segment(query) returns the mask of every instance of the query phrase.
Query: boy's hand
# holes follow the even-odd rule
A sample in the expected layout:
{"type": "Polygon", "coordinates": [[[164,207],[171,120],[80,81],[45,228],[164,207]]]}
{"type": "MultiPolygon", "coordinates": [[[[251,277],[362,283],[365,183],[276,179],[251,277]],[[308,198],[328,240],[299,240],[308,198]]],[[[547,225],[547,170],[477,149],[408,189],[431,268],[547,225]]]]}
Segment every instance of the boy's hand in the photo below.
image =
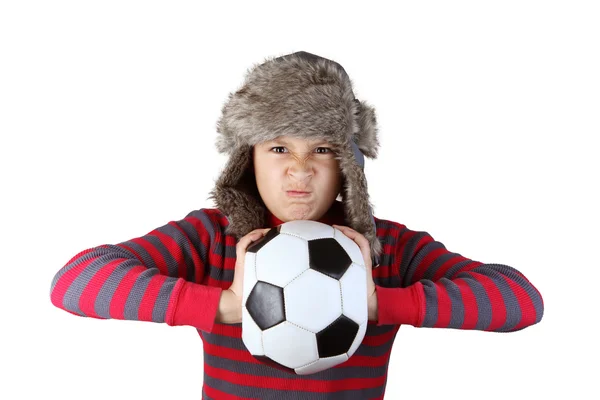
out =
{"type": "Polygon", "coordinates": [[[370,244],[366,238],[360,233],[349,227],[336,225],[331,225],[340,231],[349,238],[355,241],[359,247],[363,256],[365,266],[367,275],[367,289],[368,311],[368,320],[377,321],[378,315],[377,311],[378,307],[375,283],[372,274],[372,262],[370,250],[370,244]]]}
{"type": "Polygon", "coordinates": [[[216,322],[230,324],[237,323],[241,323],[242,319],[242,295],[244,275],[244,265],[246,252],[249,245],[265,235],[271,228],[262,228],[253,230],[241,238],[236,245],[236,261],[233,280],[229,288],[222,292],[216,318],[216,322]]]}

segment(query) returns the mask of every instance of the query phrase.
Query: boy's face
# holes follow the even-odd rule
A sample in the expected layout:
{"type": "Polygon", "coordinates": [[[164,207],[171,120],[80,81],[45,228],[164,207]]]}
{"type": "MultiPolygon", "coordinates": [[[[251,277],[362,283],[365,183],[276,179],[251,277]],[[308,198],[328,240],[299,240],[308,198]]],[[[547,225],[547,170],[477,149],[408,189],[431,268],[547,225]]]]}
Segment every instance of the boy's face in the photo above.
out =
{"type": "Polygon", "coordinates": [[[258,144],[253,147],[253,167],[260,196],[271,213],[284,222],[301,219],[310,220],[316,220],[322,217],[332,205],[342,188],[342,177],[337,156],[332,145],[326,142],[296,138],[289,136],[281,136],[271,141],[258,144]],[[302,196],[293,196],[287,191],[305,191],[310,193],[302,196]]]}

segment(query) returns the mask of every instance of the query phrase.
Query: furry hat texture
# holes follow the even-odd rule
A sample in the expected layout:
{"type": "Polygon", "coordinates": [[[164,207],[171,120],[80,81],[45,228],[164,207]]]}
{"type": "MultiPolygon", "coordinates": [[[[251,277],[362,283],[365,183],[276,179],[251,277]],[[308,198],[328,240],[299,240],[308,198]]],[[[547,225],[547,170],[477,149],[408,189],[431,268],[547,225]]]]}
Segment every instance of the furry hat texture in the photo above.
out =
{"type": "Polygon", "coordinates": [[[305,139],[325,139],[336,149],[343,179],[342,200],[346,220],[349,226],[364,235],[369,240],[373,262],[373,267],[377,267],[382,246],[376,235],[375,224],[364,172],[364,156],[375,159],[378,151],[377,123],[374,108],[354,97],[351,80],[342,66],[337,62],[303,51],[274,58],[269,56],[261,63],[253,65],[246,73],[244,83],[237,91],[230,93],[222,109],[222,114],[217,124],[218,135],[216,145],[219,152],[228,154],[229,158],[209,197],[226,216],[229,222],[225,232],[240,238],[252,230],[265,227],[266,207],[260,196],[251,167],[253,145],[284,135],[305,139]]]}

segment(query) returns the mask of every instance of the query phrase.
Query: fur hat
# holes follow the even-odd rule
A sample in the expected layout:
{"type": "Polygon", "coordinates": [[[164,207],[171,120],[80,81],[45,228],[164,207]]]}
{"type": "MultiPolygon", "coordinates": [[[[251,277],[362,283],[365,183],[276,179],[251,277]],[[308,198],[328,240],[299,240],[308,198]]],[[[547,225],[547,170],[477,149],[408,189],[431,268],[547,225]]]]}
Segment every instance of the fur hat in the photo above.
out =
{"type": "Polygon", "coordinates": [[[342,175],[342,197],[345,219],[350,227],[364,235],[369,242],[374,269],[378,264],[383,247],[378,239],[364,171],[364,156],[375,159],[379,145],[377,134],[377,124],[374,108],[354,97],[351,80],[341,65],[337,62],[303,51],[275,58],[269,57],[246,72],[244,83],[238,90],[230,94],[222,109],[222,114],[217,124],[218,135],[216,145],[219,152],[229,154],[229,158],[209,197],[226,216],[229,222],[225,232],[240,238],[252,230],[265,227],[266,207],[260,196],[251,166],[252,147],[256,144],[271,140],[283,134],[304,139],[325,139],[336,149],[342,175]]]}

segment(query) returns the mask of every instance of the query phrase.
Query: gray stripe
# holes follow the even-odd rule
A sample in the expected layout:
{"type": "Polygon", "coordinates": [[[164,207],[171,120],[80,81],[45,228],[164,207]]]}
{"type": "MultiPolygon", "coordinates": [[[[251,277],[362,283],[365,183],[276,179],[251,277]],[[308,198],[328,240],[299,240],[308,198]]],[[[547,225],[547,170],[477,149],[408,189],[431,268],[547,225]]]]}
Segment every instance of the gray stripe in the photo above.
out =
{"type": "MultiPolygon", "coordinates": [[[[377,227],[379,228],[394,229],[398,229],[398,224],[395,222],[389,220],[377,218],[377,227]]],[[[401,228],[403,230],[407,228],[401,228]]]]}
{"type": "Polygon", "coordinates": [[[512,330],[520,321],[522,317],[522,313],[520,305],[514,293],[505,279],[504,273],[511,273],[513,279],[519,276],[512,272],[510,267],[497,264],[485,264],[472,269],[475,272],[481,273],[491,278],[502,295],[503,301],[503,305],[506,310],[506,320],[502,327],[494,329],[497,332],[507,332],[512,330]]]}
{"type": "MultiPolygon", "coordinates": [[[[389,253],[384,252],[383,250],[379,258],[380,268],[388,267],[395,264],[395,253],[396,252],[392,251],[389,253]]],[[[396,248],[397,241],[395,236],[390,234],[386,234],[381,236],[377,236],[382,245],[382,249],[387,244],[392,250],[396,248]]],[[[378,225],[377,229],[381,229],[381,226],[378,225]]]]}
{"type": "MultiPolygon", "coordinates": [[[[178,263],[163,242],[157,236],[148,234],[142,238],[148,242],[160,253],[163,258],[167,268],[167,275],[173,277],[179,277],[178,263]]],[[[189,244],[187,244],[187,240],[179,230],[173,226],[169,225],[158,228],[158,231],[170,237],[177,245],[184,256],[185,263],[191,262],[190,256],[191,250],[189,244]]],[[[156,263],[153,262],[153,266],[145,263],[144,261],[144,265],[150,267],[157,267],[156,263]]]]}
{"type": "MultiPolygon", "coordinates": [[[[400,277],[396,274],[389,273],[391,274],[387,277],[373,277],[376,285],[388,288],[395,288],[400,287],[401,284],[400,277]]],[[[390,268],[390,266],[386,265],[385,268],[390,268]]]]}
{"type": "Polygon", "coordinates": [[[117,288],[123,278],[132,267],[139,266],[139,260],[127,259],[120,263],[106,280],[99,292],[96,299],[94,307],[95,307],[95,312],[100,316],[106,318],[112,318],[109,313],[110,307],[110,303],[117,288]]]}
{"type": "MultiPolygon", "coordinates": [[[[415,254],[408,267],[407,266],[406,276],[404,280],[407,285],[413,283],[414,275],[419,265],[425,257],[429,255],[433,251],[437,249],[446,249],[442,243],[435,241],[426,244],[415,254]]],[[[447,260],[454,257],[456,253],[444,253],[434,259],[424,272],[422,279],[430,279],[433,277],[433,273],[447,260]]]]}
{"type": "Polygon", "coordinates": [[[180,278],[176,278],[168,277],[165,281],[161,287],[157,296],[154,306],[152,314],[152,321],[161,323],[166,321],[166,313],[173,290],[175,285],[180,278]]]}
{"type": "Polygon", "coordinates": [[[427,280],[423,280],[419,282],[421,282],[423,286],[425,298],[426,305],[425,310],[425,316],[421,327],[433,327],[436,322],[438,317],[437,296],[437,291],[434,282],[427,280]]]}
{"type": "Polygon", "coordinates": [[[520,286],[529,296],[534,306],[536,313],[535,323],[537,323],[542,319],[543,315],[543,302],[541,297],[539,293],[531,283],[525,278],[520,274],[518,270],[512,267],[506,265],[500,264],[493,264],[497,270],[520,286]]]}
{"type": "MultiPolygon", "coordinates": [[[[379,335],[386,332],[395,331],[394,333],[388,341],[378,346],[370,346],[363,344],[360,345],[354,354],[362,356],[381,357],[389,351],[395,337],[397,333],[398,327],[397,325],[387,325],[377,326],[373,324],[367,326],[365,337],[370,337],[379,335]]],[[[237,350],[247,350],[241,338],[225,336],[206,332],[202,332],[202,340],[210,344],[237,350]]]]}
{"type": "Polygon", "coordinates": [[[217,268],[211,268],[210,273],[211,278],[219,281],[226,282],[233,282],[234,272],[234,270],[227,270],[221,267],[217,268]]]}
{"type": "Polygon", "coordinates": [[[445,288],[451,301],[451,317],[449,323],[448,328],[460,329],[464,321],[465,312],[464,307],[464,302],[458,285],[447,278],[441,278],[438,283],[442,284],[445,288]]]}
{"type": "MultiPolygon", "coordinates": [[[[213,268],[209,263],[210,254],[210,248],[216,241],[216,226],[203,209],[191,211],[185,218],[187,219],[180,221],[179,225],[185,232],[190,239],[193,245],[197,245],[196,250],[198,251],[200,259],[204,262],[204,272],[203,276],[208,276],[213,268]],[[202,229],[208,233],[210,239],[208,249],[203,242],[198,233],[198,229],[202,229]],[[187,220],[191,217],[199,220],[201,224],[200,228],[196,228],[194,224],[187,220]]],[[[189,271],[189,264],[188,267],[188,281],[196,282],[197,279],[193,265],[189,271]]],[[[198,278],[198,284],[200,279],[198,278]]]]}
{"type": "MultiPolygon", "coordinates": [[[[415,250],[418,243],[420,239],[428,235],[426,232],[416,232],[406,243],[404,247],[401,261],[399,269],[399,272],[402,283],[402,287],[408,287],[411,283],[407,276],[407,271],[409,268],[414,269],[414,264],[412,261],[415,256],[415,250]]],[[[410,232],[408,230],[401,233],[403,234],[410,232]]]]}
{"type": "MultiPolygon", "coordinates": [[[[230,394],[245,397],[255,398],[263,400],[280,400],[284,399],[289,400],[350,400],[374,398],[382,396],[384,392],[386,382],[382,385],[376,388],[359,390],[352,390],[324,393],[304,391],[302,392],[298,391],[269,389],[234,384],[226,381],[214,378],[204,372],[204,384],[221,391],[230,394]]],[[[296,375],[288,374],[291,379],[295,379],[296,375]]],[[[386,370],[389,364],[386,363],[386,370]]]]}
{"type": "MultiPolygon", "coordinates": [[[[460,254],[448,252],[438,256],[436,259],[434,259],[424,272],[421,279],[428,279],[432,280],[439,269],[445,263],[450,259],[455,258],[457,255],[460,256],[460,254]]],[[[414,269],[411,274],[410,279],[412,281],[414,274],[414,269]]],[[[446,277],[446,273],[445,273],[439,277],[446,277]]],[[[435,248],[440,246],[431,246],[435,248]]],[[[419,261],[419,263],[422,259],[422,256],[419,261]]]]}
{"type": "Polygon", "coordinates": [[[456,278],[464,278],[464,280],[470,288],[476,300],[478,317],[474,330],[483,330],[491,324],[492,316],[492,309],[490,300],[486,291],[483,285],[472,276],[469,271],[465,271],[458,274],[456,278]]]}
{"type": "Polygon", "coordinates": [[[149,269],[139,274],[135,282],[128,295],[124,308],[124,319],[131,320],[139,320],[139,316],[138,312],[145,292],[148,285],[153,276],[157,275],[159,273],[158,269],[149,269]]]}
{"type": "Polygon", "coordinates": [[[460,272],[461,269],[465,267],[474,262],[473,260],[468,259],[459,262],[450,267],[443,276],[449,279],[454,279],[454,275],[460,272]]]}
{"type": "MultiPolygon", "coordinates": [[[[192,217],[196,218],[202,222],[203,229],[207,231],[210,237],[210,242],[215,243],[216,232],[215,231],[215,227],[212,221],[205,211],[205,208],[201,208],[201,209],[190,212],[185,218],[192,217]]],[[[195,228],[191,229],[195,232],[195,228]]],[[[199,238],[196,242],[200,242],[199,238]]]]}
{"type": "MultiPolygon", "coordinates": [[[[188,221],[180,221],[179,227],[182,229],[197,252],[200,259],[203,264],[203,276],[207,274],[209,269],[208,263],[209,255],[207,246],[202,241],[196,230],[195,226],[188,221]]],[[[196,268],[192,258],[186,253],[184,255],[187,268],[187,276],[184,278],[188,281],[199,283],[201,279],[198,276],[198,281],[196,281],[196,268]]]]}
{"type": "MultiPolygon", "coordinates": [[[[396,263],[395,258],[395,251],[392,250],[391,252],[387,253],[383,250],[378,260],[380,264],[379,269],[384,269],[389,270],[396,263]]],[[[397,287],[399,284],[399,280],[393,273],[389,273],[387,277],[378,277],[374,276],[373,278],[376,285],[384,287],[397,287]]],[[[397,244],[397,239],[396,235],[390,234],[385,234],[377,237],[384,248],[387,244],[391,249],[395,249],[397,244]]],[[[381,229],[385,228],[384,232],[389,233],[391,228],[397,228],[397,225],[395,225],[389,221],[379,219],[377,222],[377,229],[381,229]]]]}
{"type": "MultiPolygon", "coordinates": [[[[201,240],[192,224],[187,221],[180,221],[179,228],[183,230],[183,234],[189,238],[189,245],[185,240],[186,247],[192,245],[198,254],[204,274],[208,271],[208,254],[206,246],[201,240]]],[[[196,267],[192,255],[192,250],[184,252],[184,259],[187,269],[185,274],[182,278],[191,282],[199,283],[201,279],[197,282],[196,279],[196,267]]]]}
{"type": "MultiPolygon", "coordinates": [[[[153,259],[143,246],[134,242],[133,240],[127,240],[129,241],[122,242],[117,245],[122,246],[127,246],[141,258],[141,264],[147,268],[158,268],[156,264],[153,259]]],[[[168,276],[176,276],[177,272],[177,266],[171,262],[169,266],[169,261],[167,261],[168,271],[168,276]]],[[[152,235],[147,235],[142,238],[148,241],[152,235]]],[[[161,246],[160,252],[164,255],[164,246],[161,246]]],[[[151,241],[152,246],[156,247],[158,243],[151,241]]],[[[140,262],[136,256],[136,261],[140,262]]]]}

